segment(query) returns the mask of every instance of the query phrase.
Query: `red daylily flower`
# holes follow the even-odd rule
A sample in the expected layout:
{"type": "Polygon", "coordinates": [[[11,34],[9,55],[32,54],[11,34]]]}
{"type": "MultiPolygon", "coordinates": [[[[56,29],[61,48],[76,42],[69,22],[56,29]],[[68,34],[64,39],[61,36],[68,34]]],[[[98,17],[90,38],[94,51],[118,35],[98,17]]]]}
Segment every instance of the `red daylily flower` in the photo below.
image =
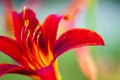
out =
{"type": "Polygon", "coordinates": [[[57,58],[65,52],[73,48],[80,47],[80,46],[99,45],[104,45],[104,42],[100,35],[99,36],[96,32],[86,29],[78,28],[66,31],[57,39],[56,38],[58,26],[62,16],[61,16],[54,14],[48,16],[45,20],[43,24],[39,24],[41,23],[37,20],[35,13],[31,10],[29,9],[25,9],[20,13],[14,12],[12,13],[13,25],[14,29],[15,39],[12,39],[4,36],[0,36],[0,51],[1,51],[15,60],[18,64],[0,64],[0,76],[1,76],[8,73],[14,73],[26,75],[34,78],[40,80],[59,80],[59,73],[57,63],[57,58]]]}

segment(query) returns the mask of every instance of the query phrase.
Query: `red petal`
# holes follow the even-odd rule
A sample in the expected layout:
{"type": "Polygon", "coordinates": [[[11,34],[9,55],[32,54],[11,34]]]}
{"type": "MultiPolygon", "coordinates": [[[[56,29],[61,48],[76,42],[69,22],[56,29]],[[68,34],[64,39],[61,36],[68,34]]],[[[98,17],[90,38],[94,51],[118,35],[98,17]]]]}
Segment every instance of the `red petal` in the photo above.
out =
{"type": "Polygon", "coordinates": [[[54,69],[53,65],[49,65],[49,66],[39,70],[37,70],[37,74],[40,76],[41,80],[57,80],[57,78],[55,73],[55,69],[54,69]]]}
{"type": "Polygon", "coordinates": [[[54,48],[56,55],[57,56],[58,56],[62,54],[64,54],[62,53],[70,49],[77,47],[83,46],[98,45],[104,45],[104,42],[100,35],[99,35],[95,32],[87,29],[83,29],[79,28],[77,29],[73,29],[68,31],[61,35],[59,39],[56,41],[55,46],[55,50],[54,48]]]}
{"type": "MultiPolygon", "coordinates": [[[[44,43],[44,47],[46,44],[46,47],[48,47],[48,43],[52,49],[53,47],[51,46],[53,46],[56,39],[57,32],[58,26],[58,25],[62,17],[62,16],[55,15],[53,14],[54,15],[49,15],[44,22],[42,28],[42,34],[44,41],[45,45],[44,43]]],[[[42,41],[43,43],[43,40],[42,41]]]]}
{"type": "Polygon", "coordinates": [[[29,69],[27,69],[23,67],[17,66],[19,65],[9,64],[0,64],[0,76],[5,75],[3,74],[13,73],[17,74],[30,75],[35,75],[37,74],[33,71],[29,69]]]}
{"type": "Polygon", "coordinates": [[[12,15],[12,21],[14,29],[14,33],[17,40],[20,40],[20,35],[22,30],[22,26],[23,26],[21,23],[20,18],[18,14],[19,13],[13,12],[12,15]]]}
{"type": "Polygon", "coordinates": [[[8,37],[0,36],[0,51],[4,52],[6,54],[19,63],[23,65],[26,65],[25,60],[23,54],[23,53],[20,47],[16,41],[9,38],[8,37]],[[18,57],[19,55],[19,59],[18,57]]]}

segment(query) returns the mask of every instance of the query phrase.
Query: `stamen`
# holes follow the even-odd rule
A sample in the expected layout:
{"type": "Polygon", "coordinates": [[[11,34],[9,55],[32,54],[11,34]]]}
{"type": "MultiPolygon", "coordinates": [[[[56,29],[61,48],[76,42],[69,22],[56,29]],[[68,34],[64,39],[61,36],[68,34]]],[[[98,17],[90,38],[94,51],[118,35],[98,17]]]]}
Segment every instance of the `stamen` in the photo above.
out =
{"type": "MultiPolygon", "coordinates": [[[[21,36],[20,35],[21,38],[21,42],[23,39],[23,37],[27,30],[27,28],[29,24],[29,20],[27,19],[28,20],[24,20],[24,27],[22,27],[21,36]]],[[[28,33],[28,32],[27,31],[27,33],[28,33]]]]}
{"type": "Polygon", "coordinates": [[[37,31],[40,27],[40,23],[38,23],[37,28],[36,26],[35,31],[37,31]]]}
{"type": "Polygon", "coordinates": [[[23,27],[21,33],[20,38],[22,42],[23,39],[24,31],[25,27],[23,27]]]}
{"type": "Polygon", "coordinates": [[[41,31],[39,31],[37,35],[37,43],[39,46],[39,38],[41,34],[41,31]]]}
{"type": "Polygon", "coordinates": [[[30,30],[28,29],[26,40],[27,41],[30,35],[30,30]]]}
{"type": "Polygon", "coordinates": [[[24,6],[23,13],[23,20],[25,18],[26,10],[26,6],[24,6]]]}
{"type": "Polygon", "coordinates": [[[37,27],[36,27],[34,32],[33,35],[32,42],[34,40],[35,36],[36,35],[38,31],[37,31],[40,27],[40,23],[38,23],[37,27]]]}

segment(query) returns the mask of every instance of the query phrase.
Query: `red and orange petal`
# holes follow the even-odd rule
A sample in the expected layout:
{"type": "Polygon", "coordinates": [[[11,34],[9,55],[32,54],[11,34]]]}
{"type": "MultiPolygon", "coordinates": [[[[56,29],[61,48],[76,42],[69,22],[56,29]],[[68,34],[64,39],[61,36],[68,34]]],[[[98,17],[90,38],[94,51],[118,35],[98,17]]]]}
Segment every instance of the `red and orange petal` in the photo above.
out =
{"type": "Polygon", "coordinates": [[[13,12],[12,15],[12,22],[14,30],[14,34],[17,40],[20,40],[20,36],[22,28],[23,27],[21,23],[20,18],[17,13],[18,12],[13,12]],[[17,26],[17,27],[16,28],[16,26],[17,26]]]}
{"type": "Polygon", "coordinates": [[[54,49],[56,57],[57,57],[62,54],[66,51],[73,48],[83,46],[99,45],[104,45],[104,42],[101,36],[95,32],[87,29],[82,28],[79,28],[75,29],[69,30],[61,35],[58,39],[55,44],[55,49],[54,49]]]}
{"type": "Polygon", "coordinates": [[[36,70],[38,75],[41,79],[42,80],[60,80],[60,77],[59,72],[57,68],[58,67],[56,63],[57,62],[54,62],[52,63],[48,66],[39,70],[36,70]]]}
{"type": "MultiPolygon", "coordinates": [[[[30,50],[26,44],[25,43],[23,44],[24,43],[19,43],[15,40],[13,40],[7,37],[1,36],[0,37],[0,43],[1,41],[0,46],[0,51],[1,51],[16,61],[16,62],[25,67],[33,69],[36,68],[40,68],[41,66],[38,67],[37,65],[39,65],[38,63],[40,62],[38,62],[38,58],[35,57],[36,54],[41,54],[39,53],[35,53],[35,54],[30,52],[30,50]],[[37,63],[33,62],[36,61],[37,63]],[[20,58],[18,58],[19,55],[20,58]]],[[[32,45],[33,47],[35,46],[33,45],[32,45]]],[[[40,66],[41,65],[42,65],[41,63],[40,66]]]]}
{"type": "MultiPolygon", "coordinates": [[[[42,26],[42,33],[41,33],[43,37],[43,39],[41,42],[44,40],[44,44],[45,42],[44,46],[46,46],[46,49],[48,49],[48,44],[51,51],[52,49],[53,51],[53,46],[56,39],[57,32],[59,23],[62,17],[62,16],[57,15],[53,14],[51,15],[49,15],[45,20],[42,26]]],[[[47,51],[48,51],[49,50],[47,50],[47,51]]]]}
{"type": "Polygon", "coordinates": [[[32,70],[30,70],[30,69],[25,67],[12,64],[0,64],[0,76],[4,75],[5,74],[13,73],[25,75],[36,75],[36,72],[32,70]]]}
{"type": "Polygon", "coordinates": [[[1,51],[12,58],[13,59],[17,62],[22,65],[24,65],[28,66],[28,64],[26,64],[26,60],[27,61],[24,57],[23,54],[24,56],[23,51],[20,46],[16,41],[4,36],[0,36],[0,51],[1,51]],[[20,58],[18,58],[19,55],[20,58]]]}

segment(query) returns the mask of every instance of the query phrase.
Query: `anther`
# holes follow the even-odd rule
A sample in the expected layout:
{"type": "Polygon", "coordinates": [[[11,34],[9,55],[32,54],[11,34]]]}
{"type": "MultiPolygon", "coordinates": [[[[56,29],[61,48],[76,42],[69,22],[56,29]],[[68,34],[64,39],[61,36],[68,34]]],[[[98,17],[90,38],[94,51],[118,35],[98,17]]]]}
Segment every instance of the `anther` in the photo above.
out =
{"type": "Polygon", "coordinates": [[[23,20],[25,18],[26,10],[26,6],[24,6],[23,13],[23,20]]]}
{"type": "Polygon", "coordinates": [[[24,20],[24,26],[27,27],[28,27],[29,23],[29,22],[28,18],[27,20],[24,20]]]}

